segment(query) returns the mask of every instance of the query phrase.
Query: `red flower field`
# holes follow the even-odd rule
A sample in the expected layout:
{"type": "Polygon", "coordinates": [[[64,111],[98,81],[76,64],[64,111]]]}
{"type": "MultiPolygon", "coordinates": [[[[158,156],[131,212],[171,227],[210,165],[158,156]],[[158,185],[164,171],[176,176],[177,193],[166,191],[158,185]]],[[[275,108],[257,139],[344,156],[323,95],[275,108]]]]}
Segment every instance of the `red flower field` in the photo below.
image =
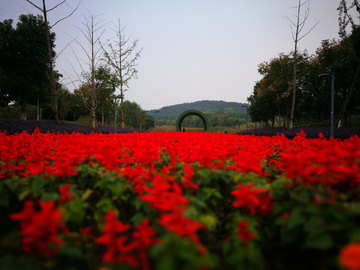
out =
{"type": "Polygon", "coordinates": [[[41,133],[36,129],[32,134],[24,133],[9,135],[0,132],[0,203],[2,224],[0,228],[0,269],[303,269],[359,269],[360,217],[359,189],[360,185],[360,140],[356,135],[344,140],[322,137],[308,139],[302,131],[293,140],[281,135],[271,137],[215,133],[188,132],[107,134],[97,133],[41,133]]]}

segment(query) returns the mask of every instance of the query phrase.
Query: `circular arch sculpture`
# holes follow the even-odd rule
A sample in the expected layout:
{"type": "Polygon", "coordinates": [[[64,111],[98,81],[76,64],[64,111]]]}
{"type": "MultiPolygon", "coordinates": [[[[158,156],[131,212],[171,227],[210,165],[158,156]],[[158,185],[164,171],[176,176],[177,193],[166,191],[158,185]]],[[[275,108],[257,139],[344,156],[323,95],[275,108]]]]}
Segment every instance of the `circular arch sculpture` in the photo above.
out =
{"type": "Polygon", "coordinates": [[[193,115],[197,116],[203,121],[204,127],[204,132],[208,132],[209,130],[209,123],[207,117],[201,112],[197,110],[188,110],[184,112],[177,118],[176,125],[176,131],[181,131],[181,125],[184,119],[189,116],[193,115]]]}

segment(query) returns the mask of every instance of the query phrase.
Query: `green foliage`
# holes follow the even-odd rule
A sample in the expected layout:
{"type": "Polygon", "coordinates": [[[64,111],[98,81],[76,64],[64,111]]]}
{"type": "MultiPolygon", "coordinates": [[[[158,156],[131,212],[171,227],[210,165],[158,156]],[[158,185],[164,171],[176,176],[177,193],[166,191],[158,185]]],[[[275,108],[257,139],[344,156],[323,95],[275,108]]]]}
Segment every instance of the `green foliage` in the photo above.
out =
{"type": "MultiPolygon", "coordinates": [[[[319,78],[319,75],[325,73],[334,75],[336,79],[334,88],[335,92],[335,119],[340,116],[344,104],[354,80],[356,88],[359,84],[356,73],[360,62],[359,43],[359,36],[360,31],[358,26],[353,26],[351,34],[344,36],[341,41],[334,40],[323,40],[315,55],[308,55],[306,51],[298,55],[297,60],[297,86],[295,114],[295,123],[311,124],[329,122],[331,113],[330,108],[331,95],[330,86],[330,81],[325,81],[324,78],[319,78]]],[[[288,54],[280,53],[279,56],[272,59],[259,65],[258,72],[264,77],[255,84],[253,92],[247,99],[250,103],[249,114],[253,121],[274,121],[275,116],[289,119],[292,97],[293,81],[293,54],[288,54]]],[[[352,95],[349,104],[345,110],[348,116],[359,114],[359,109],[357,105],[360,99],[360,95],[355,91],[352,95]]]]}
{"type": "MultiPolygon", "coordinates": [[[[50,93],[50,83],[48,79],[48,64],[47,45],[45,37],[45,24],[42,17],[29,14],[27,15],[21,15],[15,29],[12,25],[13,20],[6,20],[0,23],[0,30],[1,34],[0,45],[0,76],[0,97],[3,107],[11,102],[15,102],[21,105],[23,117],[26,117],[26,107],[27,103],[36,104],[37,97],[41,102],[45,102],[50,93]]],[[[54,48],[55,34],[50,32],[50,41],[52,48],[54,48]]],[[[52,51],[53,55],[54,58],[56,52],[52,51]]]]}

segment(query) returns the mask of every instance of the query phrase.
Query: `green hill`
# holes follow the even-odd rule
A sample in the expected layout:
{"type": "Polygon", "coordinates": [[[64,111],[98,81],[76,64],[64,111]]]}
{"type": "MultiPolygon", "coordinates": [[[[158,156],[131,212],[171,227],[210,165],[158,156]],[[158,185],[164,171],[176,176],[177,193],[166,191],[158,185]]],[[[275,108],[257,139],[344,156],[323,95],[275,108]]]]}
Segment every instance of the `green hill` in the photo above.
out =
{"type": "MultiPolygon", "coordinates": [[[[238,117],[245,116],[246,112],[246,108],[242,107],[243,103],[234,102],[216,101],[202,100],[204,101],[198,101],[190,103],[184,103],[170,106],[166,106],[159,109],[160,112],[156,113],[156,119],[165,119],[167,118],[172,119],[176,119],[179,115],[185,111],[193,109],[194,110],[198,110],[206,114],[212,114],[212,113],[232,115],[238,117]]],[[[145,112],[149,115],[154,116],[156,110],[149,110],[145,112]]]]}

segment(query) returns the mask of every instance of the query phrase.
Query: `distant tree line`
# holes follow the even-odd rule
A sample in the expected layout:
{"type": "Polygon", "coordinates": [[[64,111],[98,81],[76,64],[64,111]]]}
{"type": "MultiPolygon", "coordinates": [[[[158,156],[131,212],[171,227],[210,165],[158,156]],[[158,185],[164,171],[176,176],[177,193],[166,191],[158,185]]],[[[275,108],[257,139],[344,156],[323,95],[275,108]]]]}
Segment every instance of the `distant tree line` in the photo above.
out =
{"type": "MultiPolygon", "coordinates": [[[[125,127],[125,123],[130,126],[146,128],[146,113],[138,104],[124,101],[124,94],[129,80],[136,77],[137,72],[136,67],[140,52],[136,53],[133,58],[131,54],[137,45],[137,40],[128,46],[129,39],[124,37],[124,29],[118,23],[117,37],[122,39],[113,46],[110,42],[107,50],[99,37],[93,38],[96,33],[94,26],[98,29],[103,28],[94,21],[96,17],[90,14],[85,18],[84,29],[80,29],[90,43],[90,51],[86,51],[86,47],[78,43],[87,56],[94,56],[89,58],[90,66],[81,66],[81,74],[76,72],[77,78],[73,81],[75,89],[72,93],[61,82],[62,74],[54,70],[55,84],[55,96],[52,92],[51,64],[55,62],[55,33],[50,31],[51,27],[47,27],[42,16],[28,14],[20,16],[18,22],[14,28],[12,19],[4,20],[0,25],[0,117],[18,117],[26,121],[28,112],[28,105],[37,106],[37,119],[51,119],[76,121],[80,119],[82,123],[93,126],[97,123],[107,124],[114,123],[115,117],[115,102],[120,103],[120,112],[117,116],[120,126],[125,127]],[[52,61],[48,57],[46,33],[49,31],[52,61]],[[127,52],[119,56],[116,45],[127,52]],[[116,88],[120,89],[120,96],[115,95],[116,88]],[[116,62],[117,66],[113,64],[112,59],[116,62]]],[[[87,61],[77,58],[78,63],[87,61]]]]}
{"type": "MultiPolygon", "coordinates": [[[[286,54],[282,53],[269,61],[261,63],[258,67],[258,72],[262,75],[262,79],[255,83],[252,95],[247,98],[250,104],[248,111],[252,121],[275,124],[275,119],[281,120],[281,125],[286,126],[290,117],[292,97],[294,84],[293,79],[293,73],[294,61],[296,61],[297,72],[296,83],[296,103],[294,115],[294,122],[300,124],[311,124],[325,123],[330,121],[331,87],[331,76],[318,76],[326,73],[335,77],[334,93],[335,118],[339,126],[348,124],[354,115],[360,115],[360,92],[356,91],[360,86],[360,27],[349,20],[350,16],[347,12],[346,1],[341,1],[339,8],[339,15],[341,40],[323,40],[313,56],[306,52],[298,52],[295,60],[293,52],[286,54]],[[345,30],[350,21],[351,25],[351,33],[347,34],[345,30]]],[[[358,12],[360,12],[360,7],[355,2],[358,12]]]]}

